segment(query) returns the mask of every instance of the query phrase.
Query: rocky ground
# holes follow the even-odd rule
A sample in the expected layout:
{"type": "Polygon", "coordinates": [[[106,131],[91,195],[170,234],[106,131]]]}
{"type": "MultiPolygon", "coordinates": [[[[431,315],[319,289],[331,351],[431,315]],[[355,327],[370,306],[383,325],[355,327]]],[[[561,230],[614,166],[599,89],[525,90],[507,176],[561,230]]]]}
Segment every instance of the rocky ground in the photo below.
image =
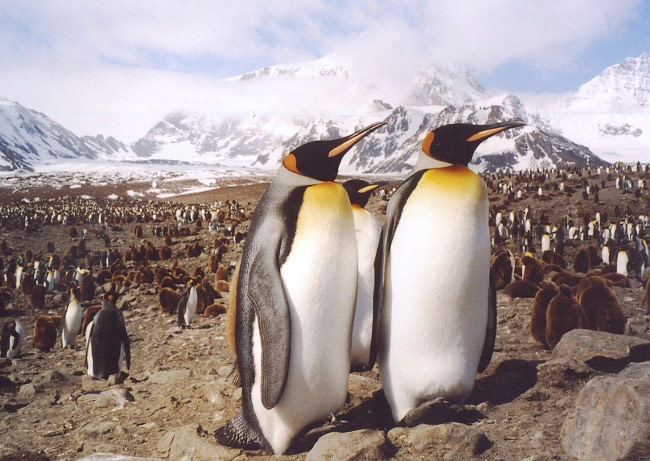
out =
{"type": "MultiPolygon", "coordinates": [[[[477,378],[475,389],[463,407],[435,401],[408,425],[396,427],[380,388],[377,371],[350,375],[349,400],[335,418],[316,425],[295,441],[288,455],[278,459],[482,459],[525,460],[578,459],[649,459],[650,352],[650,318],[642,307],[643,285],[632,279],[629,288],[613,287],[628,320],[624,336],[575,329],[551,352],[534,343],[527,332],[532,299],[513,299],[499,292],[496,350],[487,370],[477,378]],[[606,429],[595,441],[590,439],[595,427],[606,429]]],[[[234,361],[226,342],[225,315],[214,318],[197,317],[190,329],[180,330],[174,317],[160,312],[156,285],[146,284],[125,288],[120,299],[131,343],[132,365],[124,382],[94,380],[85,375],[83,342],[80,337],[76,349],[62,350],[60,340],[50,352],[40,352],[32,346],[32,325],[38,314],[60,312],[64,304],[60,294],[48,295],[45,310],[34,311],[27,297],[16,291],[3,316],[19,319],[27,332],[19,358],[0,362],[0,459],[76,459],[99,453],[170,459],[267,459],[262,452],[227,449],[214,443],[212,433],[240,410],[241,390],[232,383],[234,361]]],[[[600,193],[600,203],[549,190],[541,200],[532,192],[513,202],[493,192],[489,198],[493,210],[519,209],[529,204],[538,216],[546,212],[554,223],[567,213],[576,216],[617,205],[634,207],[634,214],[649,213],[646,203],[650,190],[637,199],[608,187],[600,193]]],[[[177,261],[190,274],[199,266],[207,270],[214,237],[204,226],[196,235],[174,238],[172,261],[150,263],[154,268],[177,261]],[[185,247],[199,241],[207,250],[195,258],[187,258],[185,247]]],[[[73,242],[64,226],[49,226],[30,236],[21,231],[0,231],[15,255],[26,251],[45,252],[45,242],[52,241],[61,255],[73,242]]],[[[265,187],[262,183],[226,187],[202,194],[181,196],[185,203],[210,203],[233,198],[243,204],[248,218],[265,187]]],[[[114,235],[113,246],[123,249],[148,239],[160,247],[162,239],[151,236],[151,224],[143,224],[145,239],[135,237],[133,222],[114,235]]],[[[243,244],[230,243],[223,263],[239,259],[243,244]]],[[[383,219],[386,201],[374,196],[368,207],[383,219]]],[[[97,251],[104,249],[104,241],[90,238],[87,249],[97,251]]],[[[566,245],[569,262],[583,242],[566,245]]],[[[18,197],[0,189],[0,200],[14,202],[18,197]]],[[[83,192],[98,198],[101,191],[87,187],[83,192]]],[[[47,197],[47,188],[29,192],[34,196],[47,197]]],[[[132,184],[107,189],[119,194],[132,184]]],[[[87,225],[90,236],[98,225],[87,225]]],[[[98,287],[95,303],[104,292],[98,287]]],[[[237,230],[246,230],[248,220],[237,230]]],[[[220,302],[227,304],[228,292],[220,302]]]]}

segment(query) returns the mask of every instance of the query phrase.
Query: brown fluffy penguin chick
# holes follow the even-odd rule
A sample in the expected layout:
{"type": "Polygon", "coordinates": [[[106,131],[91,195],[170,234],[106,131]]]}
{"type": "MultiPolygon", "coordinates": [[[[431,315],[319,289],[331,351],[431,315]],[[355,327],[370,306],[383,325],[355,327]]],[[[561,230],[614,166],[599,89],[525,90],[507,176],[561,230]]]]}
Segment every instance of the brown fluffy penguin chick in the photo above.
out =
{"type": "Polygon", "coordinates": [[[228,311],[225,305],[220,303],[218,304],[212,304],[206,307],[203,313],[204,318],[205,317],[216,317],[225,313],[228,311]]]}
{"type": "Polygon", "coordinates": [[[531,255],[527,254],[521,257],[523,269],[522,267],[523,272],[522,279],[531,283],[538,284],[542,282],[544,278],[544,268],[542,263],[537,259],[531,255]]]}
{"type": "Polygon", "coordinates": [[[97,312],[101,309],[101,305],[92,305],[87,308],[83,313],[82,326],[81,334],[85,337],[86,330],[88,326],[93,319],[97,312]]]}
{"type": "Polygon", "coordinates": [[[25,274],[21,282],[20,288],[23,295],[28,296],[32,293],[31,292],[35,285],[34,279],[33,275],[29,274],[25,274]]]}
{"type": "Polygon", "coordinates": [[[534,298],[538,290],[538,286],[528,281],[524,280],[517,280],[510,283],[504,288],[503,292],[508,295],[512,298],[534,298]]]}
{"type": "Polygon", "coordinates": [[[159,290],[159,301],[162,312],[172,314],[176,312],[177,305],[181,297],[179,293],[171,288],[166,287],[159,290]]]}
{"type": "Polygon", "coordinates": [[[232,283],[235,288],[229,297],[229,301],[226,320],[227,340],[234,358],[237,359],[236,338],[236,323],[237,301],[237,288],[239,272],[239,265],[232,277],[232,283]]]}
{"type": "Polygon", "coordinates": [[[216,284],[216,288],[217,292],[229,292],[230,288],[230,286],[228,282],[221,280],[219,280],[216,284]]]}
{"type": "Polygon", "coordinates": [[[567,265],[566,261],[563,257],[552,250],[546,250],[542,256],[542,261],[550,265],[556,265],[562,268],[562,269],[566,269],[567,265]]]}
{"type": "Polygon", "coordinates": [[[611,282],[615,286],[623,287],[628,288],[631,286],[630,283],[629,278],[625,275],[614,272],[607,273],[601,273],[600,277],[611,282]]]}
{"type": "Polygon", "coordinates": [[[216,273],[217,269],[218,269],[219,263],[217,257],[217,255],[213,253],[210,257],[209,260],[208,266],[211,273],[216,273]]]}
{"type": "Polygon", "coordinates": [[[43,315],[36,318],[34,325],[33,344],[35,348],[43,352],[49,351],[55,345],[58,328],[54,319],[48,315],[43,315]]]}
{"type": "Polygon", "coordinates": [[[160,282],[159,289],[168,288],[170,288],[174,289],[176,286],[174,281],[172,277],[170,276],[165,276],[160,282]]]}
{"type": "Polygon", "coordinates": [[[583,277],[574,274],[563,272],[564,273],[559,273],[552,277],[552,281],[558,286],[563,284],[570,287],[575,286],[579,284],[583,277]]]}
{"type": "Polygon", "coordinates": [[[83,277],[80,290],[81,292],[81,297],[80,301],[85,302],[91,302],[95,295],[96,287],[94,279],[92,275],[87,274],[83,277]]]}
{"type": "Polygon", "coordinates": [[[545,274],[549,274],[553,272],[560,273],[564,272],[563,268],[555,264],[546,264],[544,267],[544,272],[545,274]]]}
{"type": "Polygon", "coordinates": [[[541,283],[541,288],[537,293],[535,297],[531,311],[531,315],[529,327],[530,335],[538,342],[544,346],[548,347],[546,340],[546,314],[549,303],[559,292],[557,285],[549,281],[541,283]]]}
{"type": "Polygon", "coordinates": [[[587,279],[589,284],[579,295],[579,303],[587,318],[588,322],[588,328],[594,330],[617,334],[624,334],[626,320],[620,305],[614,293],[607,285],[604,279],[597,277],[591,277],[587,279]]]}
{"type": "Polygon", "coordinates": [[[36,309],[43,309],[45,305],[45,296],[47,289],[45,286],[40,285],[36,285],[32,290],[30,296],[30,301],[32,306],[36,309]]]}
{"type": "Polygon", "coordinates": [[[227,273],[227,269],[220,265],[216,271],[215,280],[215,282],[222,281],[227,281],[228,276],[227,273]]]}
{"type": "Polygon", "coordinates": [[[172,255],[172,250],[167,244],[159,249],[158,254],[160,260],[166,260],[171,259],[172,255]]]}
{"type": "Polygon", "coordinates": [[[578,251],[574,260],[573,267],[575,272],[588,273],[590,266],[590,259],[588,251],[586,248],[583,248],[578,251]]]}
{"type": "Polygon", "coordinates": [[[585,328],[588,322],[583,312],[576,299],[572,295],[570,289],[566,284],[559,287],[559,292],[549,303],[546,314],[546,342],[551,350],[555,347],[565,333],[577,328],[585,328]]]}
{"type": "Polygon", "coordinates": [[[514,268],[512,264],[513,258],[511,253],[507,250],[502,250],[493,257],[491,264],[491,271],[495,285],[495,289],[500,290],[504,288],[512,281],[514,268]]]}
{"type": "Polygon", "coordinates": [[[99,271],[96,276],[96,280],[97,284],[102,285],[111,280],[112,276],[111,272],[105,269],[100,271],[99,271]]]}

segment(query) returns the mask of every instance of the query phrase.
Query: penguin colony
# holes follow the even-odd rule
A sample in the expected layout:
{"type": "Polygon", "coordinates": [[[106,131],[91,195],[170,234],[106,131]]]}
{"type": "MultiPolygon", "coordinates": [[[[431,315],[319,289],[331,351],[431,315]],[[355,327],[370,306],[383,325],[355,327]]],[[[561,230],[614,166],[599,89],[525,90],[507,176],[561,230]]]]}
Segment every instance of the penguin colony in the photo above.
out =
{"type": "Polygon", "coordinates": [[[30,329],[9,316],[2,329],[2,355],[19,361],[25,330],[35,349],[46,352],[56,347],[58,334],[63,348],[77,348],[77,335],[85,336],[87,373],[102,379],[130,368],[129,328],[120,311],[130,308],[119,300],[119,292],[137,285],[157,288],[157,310],[175,317],[180,327],[190,329],[197,316],[231,315],[229,341],[238,360],[243,389],[242,412],[216,433],[218,442],[249,448],[261,447],[269,453],[283,454],[302,429],[341,409],[346,396],[348,372],[371,369],[376,359],[386,396],[396,423],[420,405],[439,396],[461,404],[473,388],[476,375],[488,366],[495,338],[497,290],[513,297],[531,298],[529,333],[542,347],[553,348],[565,332],[578,327],[623,334],[627,324],[613,288],[630,286],[630,279],[641,280],[647,263],[645,203],[606,209],[596,203],[589,215],[571,209],[564,218],[552,223],[543,210],[544,202],[559,194],[593,197],[615,187],[624,196],[642,189],[631,182],[631,167],[615,166],[601,171],[573,169],[476,176],[466,168],[478,143],[520,123],[440,127],[425,137],[418,162],[401,187],[380,194],[388,203],[384,228],[364,207],[369,194],[384,184],[350,181],[336,185],[336,169],[329,166],[380,125],[373,125],[345,138],[325,142],[326,153],[316,168],[310,163],[319,146],[301,146],[288,156],[255,213],[248,236],[243,230],[250,210],[238,204],[187,206],[178,204],[154,205],[136,201],[107,207],[76,201],[0,207],[3,229],[36,234],[50,227],[68,226],[71,245],[58,253],[52,242],[21,254],[2,241],[0,309],[19,300],[41,313],[30,329]],[[309,347],[300,343],[291,326],[308,322],[320,325],[317,342],[309,347]],[[273,244],[281,265],[275,268],[259,241],[267,243],[278,230],[292,239],[273,244]],[[212,247],[193,240],[181,248],[176,239],[194,236],[203,226],[216,236],[212,247]],[[135,222],[134,244],[120,249],[113,238],[135,222]],[[208,264],[188,273],[181,262],[209,253],[208,264]],[[235,262],[222,259],[235,244],[244,252],[239,278],[235,262]],[[318,266],[310,286],[297,282],[300,273],[318,266]],[[320,383],[314,394],[296,376],[307,376],[310,383],[320,383]],[[464,310],[454,316],[454,298],[461,295],[464,310]],[[413,344],[400,344],[400,331],[408,331],[413,344]],[[432,330],[446,335],[437,344],[430,342],[432,330]],[[89,250],[86,242],[101,241],[105,249],[89,250]],[[302,416],[287,422],[283,415],[299,410],[302,416]],[[312,366],[327,361],[327,375],[312,366]],[[500,197],[488,209],[487,193],[500,197]],[[229,307],[217,301],[231,291],[229,307]],[[446,286],[449,297],[431,295],[446,286]],[[301,303],[317,306],[314,313],[301,308],[301,303]],[[328,326],[328,317],[346,321],[328,326]],[[611,178],[595,184],[594,176],[611,178]],[[335,257],[322,257],[336,247],[335,257]],[[415,298],[434,300],[427,303],[414,302],[415,298]],[[406,315],[405,305],[416,306],[406,315]],[[335,295],[330,286],[342,287],[335,295]]]}

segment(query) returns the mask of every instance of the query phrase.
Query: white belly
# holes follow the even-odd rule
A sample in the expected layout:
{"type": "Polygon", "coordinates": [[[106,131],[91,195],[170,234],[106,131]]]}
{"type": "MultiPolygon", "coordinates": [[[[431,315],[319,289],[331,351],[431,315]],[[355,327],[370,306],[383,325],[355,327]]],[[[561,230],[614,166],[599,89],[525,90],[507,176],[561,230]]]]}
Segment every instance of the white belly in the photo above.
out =
{"type": "Polygon", "coordinates": [[[185,325],[189,325],[195,316],[198,298],[197,292],[195,287],[191,287],[189,295],[184,314],[185,325]]]}
{"type": "Polygon", "coordinates": [[[378,362],[382,385],[396,421],[400,421],[408,411],[426,401],[439,397],[462,401],[472,390],[486,332],[489,279],[489,240],[487,199],[475,201],[475,197],[454,196],[452,200],[433,195],[421,195],[415,200],[407,202],[394,236],[388,259],[385,283],[385,299],[381,324],[381,340],[378,362]]]}
{"type": "Polygon", "coordinates": [[[62,340],[62,345],[64,349],[67,345],[76,346],[76,338],[80,331],[82,322],[82,312],[81,307],[78,301],[75,300],[70,302],[69,306],[68,306],[65,318],[63,319],[62,340]]]}
{"type": "Polygon", "coordinates": [[[90,340],[90,337],[93,324],[92,320],[87,326],[85,338],[86,340],[86,357],[88,369],[87,370],[87,374],[94,377],[95,376],[94,372],[93,363],[92,344],[90,340]]]}
{"type": "Polygon", "coordinates": [[[15,330],[18,335],[18,340],[13,336],[10,337],[9,344],[9,348],[7,352],[7,358],[12,360],[17,357],[20,352],[24,335],[24,331],[22,325],[16,320],[15,330]]]}
{"type": "Polygon", "coordinates": [[[628,270],[627,268],[629,259],[627,253],[624,251],[619,251],[617,255],[617,273],[627,276],[628,276],[628,270]]]}
{"type": "Polygon", "coordinates": [[[252,404],[262,432],[276,454],[281,454],[286,450],[294,437],[308,424],[323,419],[343,406],[346,399],[350,360],[350,341],[352,326],[357,274],[357,251],[352,214],[350,210],[342,215],[322,213],[312,227],[296,237],[293,243],[291,253],[281,269],[281,274],[288,297],[291,321],[291,352],[288,376],[283,395],[277,405],[268,411],[262,404],[259,378],[261,374],[261,349],[258,325],[254,322],[253,343],[253,355],[255,367],[255,379],[251,390],[252,404]]]}
{"type": "Polygon", "coordinates": [[[374,265],[381,231],[381,226],[374,216],[363,208],[353,207],[358,251],[358,275],[357,290],[351,347],[351,365],[364,365],[368,364],[372,336],[373,306],[375,275],[375,269],[374,265]]]}

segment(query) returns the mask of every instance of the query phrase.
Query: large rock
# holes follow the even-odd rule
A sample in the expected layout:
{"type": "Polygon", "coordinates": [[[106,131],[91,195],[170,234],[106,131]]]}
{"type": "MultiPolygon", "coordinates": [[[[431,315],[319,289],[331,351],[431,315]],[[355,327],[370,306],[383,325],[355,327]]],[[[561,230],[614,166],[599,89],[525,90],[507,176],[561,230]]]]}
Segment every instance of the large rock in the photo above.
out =
{"type": "Polygon", "coordinates": [[[393,455],[394,449],[388,441],[384,432],[374,430],[365,429],[356,431],[344,433],[339,433],[333,432],[325,435],[320,438],[306,456],[306,461],[328,460],[347,461],[345,460],[365,461],[388,459],[393,455]]]}
{"type": "Polygon", "coordinates": [[[631,364],[617,376],[596,377],[587,383],[577,398],[575,405],[566,418],[562,427],[561,436],[562,447],[565,452],[581,460],[604,459],[650,459],[650,362],[631,364]]]}
{"type": "Polygon", "coordinates": [[[631,362],[640,362],[650,360],[650,342],[636,337],[580,329],[576,329],[565,334],[552,352],[552,359],[562,358],[584,362],[591,367],[597,370],[616,374],[631,362]]]}
{"type": "Polygon", "coordinates": [[[232,460],[240,454],[242,450],[227,448],[217,444],[213,440],[198,424],[190,424],[180,428],[169,431],[161,438],[157,445],[157,449],[161,455],[170,459],[181,459],[189,461],[216,460],[232,460]]]}
{"type": "Polygon", "coordinates": [[[449,423],[432,426],[425,424],[412,428],[397,427],[388,432],[388,437],[393,444],[401,449],[416,453],[425,453],[430,454],[434,451],[438,457],[442,456],[446,459],[463,459],[473,456],[478,456],[491,447],[492,443],[480,429],[458,423],[449,423]]]}

